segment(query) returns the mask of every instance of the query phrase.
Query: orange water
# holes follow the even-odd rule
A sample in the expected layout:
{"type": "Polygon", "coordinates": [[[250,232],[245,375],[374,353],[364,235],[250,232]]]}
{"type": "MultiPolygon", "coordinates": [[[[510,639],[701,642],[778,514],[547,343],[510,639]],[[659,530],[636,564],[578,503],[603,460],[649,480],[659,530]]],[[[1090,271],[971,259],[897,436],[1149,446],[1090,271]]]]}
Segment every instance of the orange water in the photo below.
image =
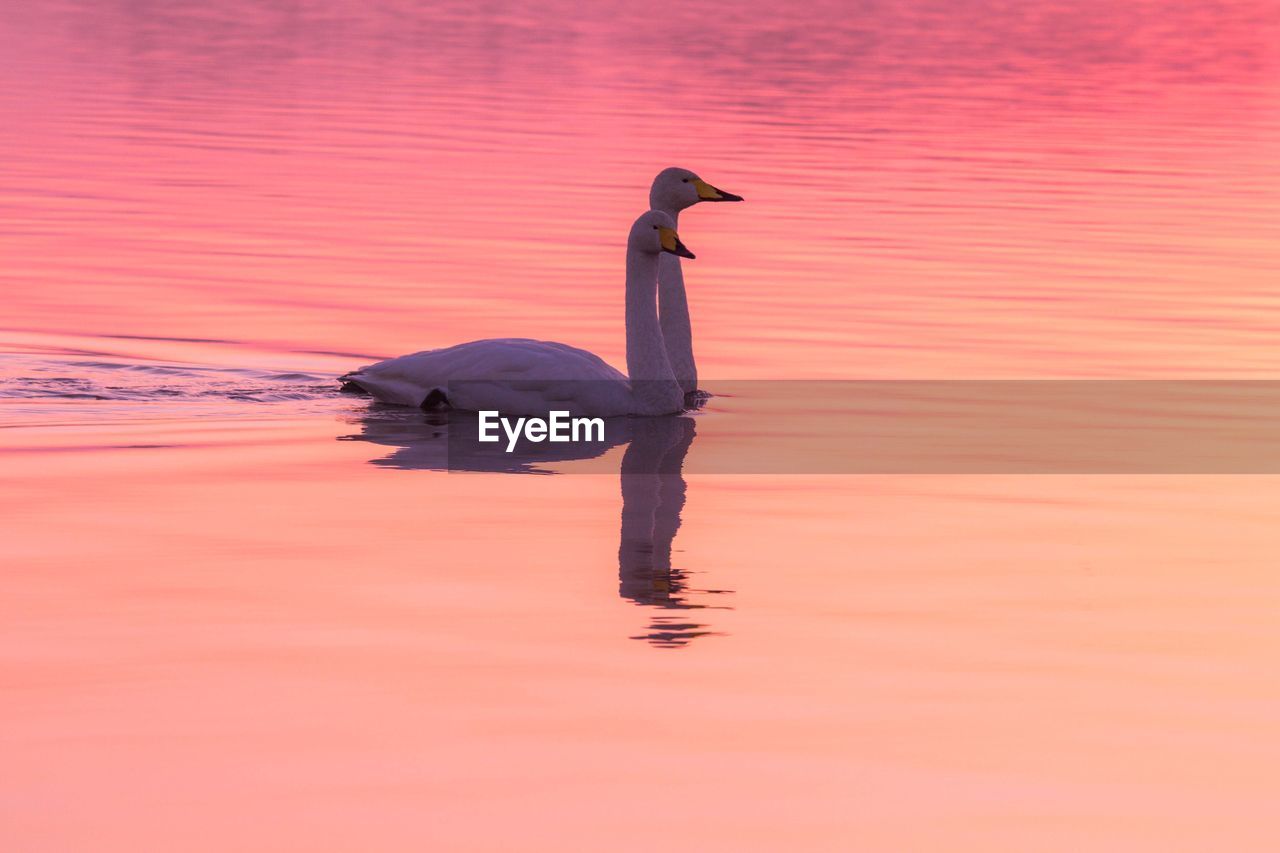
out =
{"type": "MultiPolygon", "coordinates": [[[[742,378],[1280,378],[1280,15],[1274,3],[906,3],[448,4],[305,2],[275,6],[223,3],[21,3],[0,22],[0,497],[2,586],[0,843],[7,850],[748,850],[1203,851],[1272,849],[1274,788],[1280,483],[1273,477],[700,475],[636,483],[625,504],[618,476],[444,474],[374,406],[330,392],[332,376],[372,357],[499,334],[564,339],[621,364],[620,243],[658,167],[680,163],[748,201],[687,212],[681,234],[699,259],[686,265],[703,386],[742,378]],[[652,550],[627,546],[648,522],[652,550]]],[[[653,438],[696,462],[769,421],[726,421],[713,404],[693,436],[653,438]]]]}

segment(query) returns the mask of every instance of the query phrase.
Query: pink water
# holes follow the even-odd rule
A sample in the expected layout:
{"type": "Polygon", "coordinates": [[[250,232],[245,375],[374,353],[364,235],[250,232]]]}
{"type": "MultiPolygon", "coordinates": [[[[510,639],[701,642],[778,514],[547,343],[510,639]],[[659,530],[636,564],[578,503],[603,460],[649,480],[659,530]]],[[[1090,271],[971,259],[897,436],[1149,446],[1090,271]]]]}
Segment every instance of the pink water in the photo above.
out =
{"type": "MultiPolygon", "coordinates": [[[[372,357],[500,334],[566,340],[622,364],[620,245],[658,167],[684,164],[748,202],[696,208],[680,219],[702,384],[757,378],[1280,378],[1280,10],[1274,2],[1154,3],[587,4],[143,3],[19,3],[0,22],[0,496],[2,588],[0,844],[11,850],[728,850],[1220,851],[1274,848],[1280,530],[1275,477],[687,475],[684,506],[664,519],[672,567],[632,564],[618,477],[441,473],[400,431],[426,429],[332,392],[331,377],[372,357]]],[[[713,400],[687,450],[691,471],[734,433],[768,428],[713,400]]]]}

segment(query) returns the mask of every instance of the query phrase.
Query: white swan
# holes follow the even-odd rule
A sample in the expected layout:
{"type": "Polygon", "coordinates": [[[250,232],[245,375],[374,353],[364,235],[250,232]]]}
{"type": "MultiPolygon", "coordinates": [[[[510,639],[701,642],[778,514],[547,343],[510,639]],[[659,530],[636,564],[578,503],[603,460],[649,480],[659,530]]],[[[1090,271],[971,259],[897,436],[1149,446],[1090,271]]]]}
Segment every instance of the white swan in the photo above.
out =
{"type": "MultiPolygon", "coordinates": [[[[659,265],[659,316],[665,347],[676,379],[686,394],[697,390],[697,370],[693,355],[690,317],[680,261],[677,256],[661,257],[659,265]]],[[[650,189],[650,207],[668,214],[678,226],[679,212],[700,202],[742,201],[743,197],[720,190],[704,181],[691,170],[670,166],[656,176],[650,189]]]]}
{"type": "Polygon", "coordinates": [[[440,404],[468,411],[497,410],[510,415],[544,415],[551,408],[585,416],[658,415],[679,412],[683,407],[683,395],[669,364],[658,319],[656,297],[659,256],[664,253],[693,258],[676,233],[672,216],[652,209],[638,218],[629,233],[626,257],[626,356],[628,375],[623,374],[592,353],[560,343],[521,339],[481,340],[395,358],[361,368],[340,378],[365,390],[384,403],[429,407],[440,404]]]}

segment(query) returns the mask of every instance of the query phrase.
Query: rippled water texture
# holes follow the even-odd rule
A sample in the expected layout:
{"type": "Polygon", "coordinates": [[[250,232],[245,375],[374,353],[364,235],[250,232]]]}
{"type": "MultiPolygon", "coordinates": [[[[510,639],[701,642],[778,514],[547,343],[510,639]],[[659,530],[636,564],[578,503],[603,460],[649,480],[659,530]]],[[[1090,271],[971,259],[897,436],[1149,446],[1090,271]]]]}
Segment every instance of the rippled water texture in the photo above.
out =
{"type": "MultiPolygon", "coordinates": [[[[728,393],[730,380],[1280,379],[1280,10],[1274,1],[729,3],[83,2],[10,3],[0,24],[0,632],[0,847],[12,851],[697,850],[1245,851],[1274,849],[1280,517],[1275,476],[722,475],[725,454],[767,441],[784,401],[728,393]],[[575,459],[545,458],[444,473],[438,420],[336,392],[335,375],[377,357],[482,337],[517,335],[568,341],[622,365],[621,244],[657,168],[686,165],[747,202],[694,208],[680,219],[702,385],[718,395],[692,416],[635,424],[574,476],[575,459]]],[[[929,448],[950,459],[1009,453],[995,445],[929,448]]]]}

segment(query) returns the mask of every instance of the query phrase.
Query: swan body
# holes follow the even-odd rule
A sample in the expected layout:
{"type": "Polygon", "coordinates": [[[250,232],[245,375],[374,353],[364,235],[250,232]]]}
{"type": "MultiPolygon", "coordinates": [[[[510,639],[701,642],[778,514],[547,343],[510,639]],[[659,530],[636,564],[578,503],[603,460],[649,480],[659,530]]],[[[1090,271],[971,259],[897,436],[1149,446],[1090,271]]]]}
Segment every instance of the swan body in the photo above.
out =
{"type": "Polygon", "coordinates": [[[348,374],[342,379],[355,383],[383,402],[420,407],[433,390],[445,397],[451,407],[469,411],[496,410],[515,415],[546,414],[548,404],[564,404],[563,408],[573,413],[600,416],[626,415],[629,402],[628,377],[591,352],[561,343],[519,338],[505,338],[474,341],[389,359],[348,374]]]}
{"type": "Polygon", "coordinates": [[[411,406],[443,405],[470,411],[494,410],[513,415],[544,414],[551,409],[569,411],[572,415],[600,417],[671,414],[683,409],[683,394],[671,371],[657,314],[658,257],[664,252],[693,257],[680,241],[669,215],[652,209],[635,221],[628,238],[626,272],[626,330],[627,374],[623,374],[592,353],[562,343],[514,338],[481,340],[394,358],[361,368],[340,378],[361,388],[383,402],[411,406]]]}

